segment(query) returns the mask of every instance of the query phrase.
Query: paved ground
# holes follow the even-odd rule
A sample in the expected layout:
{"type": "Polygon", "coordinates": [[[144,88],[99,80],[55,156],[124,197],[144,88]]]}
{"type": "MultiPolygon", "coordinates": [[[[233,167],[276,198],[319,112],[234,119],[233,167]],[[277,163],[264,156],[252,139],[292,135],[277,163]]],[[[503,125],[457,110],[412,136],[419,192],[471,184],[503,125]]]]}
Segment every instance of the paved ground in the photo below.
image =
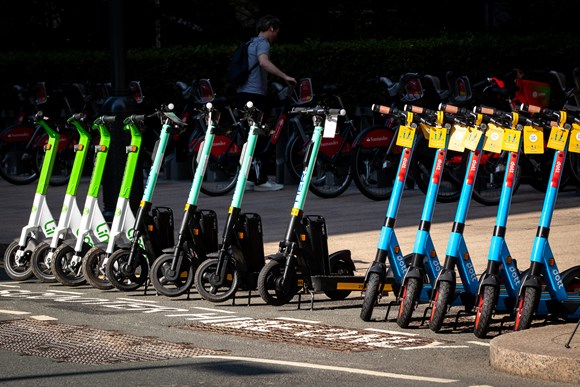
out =
{"type": "MultiPolygon", "coordinates": [[[[523,332],[507,333],[491,340],[490,360],[492,367],[515,374],[570,383],[580,383],[580,331],[572,340],[568,349],[564,345],[571,336],[576,323],[550,324],[544,327],[535,327],[523,332]]],[[[371,201],[358,192],[354,184],[346,193],[335,199],[322,199],[310,194],[306,203],[305,213],[322,215],[326,219],[329,236],[329,251],[350,249],[359,274],[363,275],[375,256],[377,243],[388,203],[371,201]]],[[[523,185],[513,198],[506,239],[513,257],[517,259],[520,270],[527,268],[544,195],[523,185]]],[[[263,221],[265,254],[274,253],[286,230],[297,186],[287,186],[284,190],[276,192],[245,192],[243,211],[259,213],[263,221]]],[[[575,189],[568,189],[560,193],[550,231],[550,244],[557,260],[560,271],[579,264],[577,254],[580,231],[577,220],[580,216],[580,201],[575,189]]],[[[36,185],[16,186],[0,180],[0,195],[2,202],[0,229],[0,244],[5,245],[18,237],[22,227],[27,223],[36,185]]],[[[472,201],[464,235],[477,272],[482,272],[486,265],[487,253],[495,219],[496,207],[487,207],[472,201]]],[[[407,190],[404,195],[397,218],[397,236],[404,253],[412,248],[424,198],[419,190],[407,190]]],[[[153,199],[154,205],[172,207],[175,216],[176,232],[181,220],[182,212],[189,190],[190,181],[160,180],[153,199]]],[[[439,257],[443,256],[457,203],[446,204],[438,203],[431,232],[439,257]]],[[[232,195],[213,197],[202,195],[198,204],[200,208],[214,209],[218,215],[219,230],[223,227],[232,195]]],[[[48,204],[54,217],[58,217],[66,187],[51,187],[48,196],[48,204]]],[[[84,180],[78,194],[78,204],[82,207],[88,183],[84,180]]]]}

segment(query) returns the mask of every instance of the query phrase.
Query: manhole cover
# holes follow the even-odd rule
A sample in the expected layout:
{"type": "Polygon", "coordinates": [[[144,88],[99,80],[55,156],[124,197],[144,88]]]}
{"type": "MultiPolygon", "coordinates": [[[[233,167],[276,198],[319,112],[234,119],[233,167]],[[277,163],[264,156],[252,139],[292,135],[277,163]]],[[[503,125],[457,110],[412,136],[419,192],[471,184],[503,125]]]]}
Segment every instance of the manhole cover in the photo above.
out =
{"type": "Polygon", "coordinates": [[[374,350],[387,348],[418,347],[445,342],[422,337],[418,337],[413,335],[360,330],[314,323],[307,323],[283,320],[255,319],[237,321],[208,323],[196,323],[192,325],[183,326],[179,327],[184,329],[265,339],[275,342],[308,345],[320,348],[346,352],[356,352],[374,350]]]}
{"type": "Polygon", "coordinates": [[[126,335],[118,332],[97,329],[84,326],[65,325],[53,322],[25,319],[21,320],[10,320],[0,322],[0,348],[17,352],[26,355],[50,358],[58,361],[85,364],[96,364],[151,361],[191,357],[206,355],[220,355],[228,352],[199,348],[187,343],[175,343],[163,341],[155,338],[126,335]]]}

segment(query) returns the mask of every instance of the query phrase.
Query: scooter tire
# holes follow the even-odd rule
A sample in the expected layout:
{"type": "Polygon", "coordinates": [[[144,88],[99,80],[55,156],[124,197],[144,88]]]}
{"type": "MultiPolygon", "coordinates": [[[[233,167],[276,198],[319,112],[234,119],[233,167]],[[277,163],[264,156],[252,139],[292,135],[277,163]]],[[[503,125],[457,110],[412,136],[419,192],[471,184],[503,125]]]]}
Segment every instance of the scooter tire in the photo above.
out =
{"type": "Polygon", "coordinates": [[[38,244],[32,253],[31,258],[31,268],[34,275],[37,279],[44,283],[52,283],[57,282],[56,278],[52,272],[51,267],[50,261],[47,261],[47,256],[50,252],[50,244],[43,241],[38,244]]]}
{"type": "Polygon", "coordinates": [[[128,267],[127,263],[128,263],[130,256],[130,250],[126,249],[119,249],[111,254],[106,266],[106,275],[110,283],[117,289],[123,291],[133,291],[144,285],[148,278],[149,268],[147,260],[141,252],[137,252],[138,256],[133,258],[133,267],[128,267]]]}
{"type": "Polygon", "coordinates": [[[257,284],[259,293],[261,297],[268,305],[279,306],[287,304],[295,296],[299,289],[296,283],[296,272],[295,268],[289,269],[289,285],[283,288],[280,284],[284,274],[285,266],[285,262],[281,262],[273,259],[270,259],[260,271],[257,284]]]}
{"type": "Polygon", "coordinates": [[[207,259],[201,263],[196,271],[194,280],[197,291],[201,297],[210,302],[217,303],[226,301],[232,298],[235,294],[238,287],[240,274],[233,263],[228,259],[226,270],[226,278],[220,286],[218,287],[213,286],[210,281],[210,276],[214,274],[216,271],[218,263],[218,259],[207,259]]]}
{"type": "Polygon", "coordinates": [[[480,295],[479,296],[479,301],[476,310],[476,315],[474,327],[474,335],[479,338],[484,338],[487,336],[499,295],[499,289],[495,286],[484,286],[480,295]]]}
{"type": "Polygon", "coordinates": [[[438,332],[441,328],[444,320],[450,303],[451,293],[451,284],[446,281],[440,281],[435,291],[435,295],[434,300],[432,306],[431,314],[429,324],[429,328],[434,332],[438,332]]]}
{"type": "Polygon", "coordinates": [[[516,310],[514,331],[520,331],[530,328],[534,313],[538,305],[540,297],[540,289],[528,286],[523,288],[520,293],[516,310]]]}
{"type": "Polygon", "coordinates": [[[408,278],[403,288],[403,293],[399,307],[399,311],[397,319],[397,324],[402,328],[407,328],[410,324],[413,312],[415,309],[420,296],[421,290],[421,281],[417,278],[408,278]]]}
{"type": "MultiPolygon", "coordinates": [[[[168,279],[166,276],[167,271],[170,270],[174,256],[173,254],[163,254],[155,260],[151,268],[150,279],[156,291],[165,296],[170,297],[177,297],[189,292],[194,282],[195,269],[192,263],[191,257],[187,256],[181,256],[181,263],[177,275],[175,279],[168,279]]],[[[181,253],[185,255],[187,253],[183,252],[181,253]]]]}
{"type": "Polygon", "coordinates": [[[98,290],[109,290],[114,287],[108,280],[106,274],[106,265],[107,255],[105,251],[101,248],[94,246],[87,252],[83,258],[82,268],[83,274],[88,283],[98,290]]]}
{"type": "Polygon", "coordinates": [[[29,279],[33,277],[34,275],[30,264],[31,250],[25,250],[25,258],[29,259],[27,260],[24,265],[17,265],[15,260],[16,256],[16,252],[18,251],[19,247],[18,241],[14,241],[9,244],[6,250],[4,256],[4,268],[8,276],[12,279],[16,281],[24,281],[29,279]]]}
{"type": "Polygon", "coordinates": [[[379,296],[380,291],[382,287],[380,276],[380,274],[372,272],[368,276],[367,285],[360,314],[360,318],[364,321],[370,321],[372,316],[373,310],[375,306],[378,302],[379,296]]]}
{"type": "Polygon", "coordinates": [[[86,281],[82,273],[82,268],[79,266],[79,274],[70,266],[71,260],[75,253],[75,249],[66,243],[60,245],[54,250],[51,265],[51,270],[58,282],[64,285],[72,287],[82,285],[86,283],[86,281]]]}

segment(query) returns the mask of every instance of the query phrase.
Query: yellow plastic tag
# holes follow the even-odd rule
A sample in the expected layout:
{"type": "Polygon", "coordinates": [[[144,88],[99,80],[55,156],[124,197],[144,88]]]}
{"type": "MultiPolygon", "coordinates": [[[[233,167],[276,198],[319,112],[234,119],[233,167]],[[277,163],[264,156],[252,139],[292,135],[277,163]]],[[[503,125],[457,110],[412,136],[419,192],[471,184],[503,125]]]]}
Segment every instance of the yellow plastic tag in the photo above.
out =
{"type": "Polygon", "coordinates": [[[415,128],[408,126],[401,125],[399,129],[399,131],[396,144],[399,146],[404,147],[411,148],[413,145],[413,143],[415,135],[415,128]]]}
{"type": "Polygon", "coordinates": [[[573,127],[570,134],[569,151],[570,152],[576,153],[580,153],[580,127],[573,123],[573,127]]]}
{"type": "Polygon", "coordinates": [[[544,147],[543,130],[532,126],[524,126],[524,137],[523,141],[524,145],[524,153],[529,154],[544,154],[544,147]]]}
{"type": "Polygon", "coordinates": [[[504,130],[500,127],[490,124],[487,131],[486,131],[484,139],[483,150],[495,153],[500,153],[502,149],[502,142],[504,130]]]}
{"type": "Polygon", "coordinates": [[[464,143],[463,144],[465,148],[472,150],[476,150],[476,149],[483,134],[483,132],[475,127],[471,127],[467,133],[464,139],[464,143]]]}
{"type": "Polygon", "coordinates": [[[463,143],[464,138],[467,132],[467,128],[462,126],[454,125],[451,132],[449,142],[448,149],[453,151],[462,152],[465,150],[463,143]]]}
{"type": "Polygon", "coordinates": [[[552,128],[548,142],[547,147],[552,149],[559,150],[564,150],[566,144],[569,131],[556,126],[552,128]]]}
{"type": "Polygon", "coordinates": [[[520,131],[512,129],[504,129],[503,143],[502,148],[507,151],[514,152],[519,151],[519,148],[521,133],[520,131]]]}
{"type": "Polygon", "coordinates": [[[447,129],[442,127],[431,127],[429,135],[429,141],[428,145],[430,148],[441,149],[445,148],[447,133],[447,129]]]}

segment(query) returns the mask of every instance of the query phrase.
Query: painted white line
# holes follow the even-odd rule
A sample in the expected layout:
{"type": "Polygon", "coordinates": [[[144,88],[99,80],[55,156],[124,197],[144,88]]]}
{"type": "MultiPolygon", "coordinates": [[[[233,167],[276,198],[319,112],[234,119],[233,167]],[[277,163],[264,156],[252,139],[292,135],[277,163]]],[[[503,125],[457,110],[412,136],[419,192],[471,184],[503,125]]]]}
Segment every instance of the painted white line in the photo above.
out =
{"type": "Polygon", "coordinates": [[[25,315],[32,314],[29,312],[22,311],[6,310],[0,310],[0,314],[20,315],[25,315]]]}
{"type": "Polygon", "coordinates": [[[364,330],[367,331],[372,331],[376,332],[392,334],[397,335],[409,336],[413,337],[414,336],[418,336],[418,334],[409,333],[405,332],[396,331],[379,329],[369,328],[364,330]]]}
{"type": "Polygon", "coordinates": [[[52,321],[57,320],[59,319],[50,316],[42,315],[38,315],[36,316],[31,316],[30,318],[41,321],[52,321]]]}
{"type": "Polygon", "coordinates": [[[489,347],[490,345],[490,343],[488,342],[472,341],[467,341],[467,343],[483,346],[489,347]]]}
{"type": "Polygon", "coordinates": [[[63,291],[59,290],[51,290],[50,293],[60,293],[64,294],[79,295],[84,295],[84,293],[78,292],[63,291]]]}
{"type": "Polygon", "coordinates": [[[150,303],[154,304],[158,302],[150,300],[139,300],[128,298],[117,298],[117,300],[127,301],[135,303],[150,303]]]}
{"type": "Polygon", "coordinates": [[[422,346],[411,347],[399,348],[402,350],[424,349],[430,349],[428,348],[439,349],[462,348],[469,348],[469,346],[465,345],[442,345],[443,343],[436,341],[435,342],[422,346]]]}
{"type": "Polygon", "coordinates": [[[277,317],[276,319],[280,320],[284,320],[298,322],[310,323],[315,324],[319,324],[320,322],[321,321],[317,321],[301,319],[285,317],[277,317]]]}
{"type": "Polygon", "coordinates": [[[4,284],[0,284],[0,286],[4,287],[13,288],[20,288],[20,286],[18,285],[4,284]]]}
{"type": "MultiPolygon", "coordinates": [[[[207,324],[225,322],[230,322],[248,320],[253,320],[253,318],[249,317],[226,317],[228,316],[220,318],[213,319],[201,320],[202,323],[207,324]]],[[[187,319],[190,320],[194,320],[192,319],[187,319]]]]}
{"type": "Polygon", "coordinates": [[[210,311],[223,313],[227,313],[234,314],[238,312],[232,311],[223,310],[210,308],[200,307],[193,307],[193,309],[197,309],[210,311]]]}
{"type": "Polygon", "coordinates": [[[448,379],[400,374],[377,371],[368,370],[344,367],[332,366],[327,365],[287,361],[270,359],[252,358],[248,358],[233,356],[204,355],[199,358],[207,358],[227,360],[236,360],[244,362],[249,362],[266,364],[283,365],[294,367],[309,368],[314,369],[334,371],[380,377],[428,382],[435,383],[449,383],[458,382],[459,380],[448,379]]]}

